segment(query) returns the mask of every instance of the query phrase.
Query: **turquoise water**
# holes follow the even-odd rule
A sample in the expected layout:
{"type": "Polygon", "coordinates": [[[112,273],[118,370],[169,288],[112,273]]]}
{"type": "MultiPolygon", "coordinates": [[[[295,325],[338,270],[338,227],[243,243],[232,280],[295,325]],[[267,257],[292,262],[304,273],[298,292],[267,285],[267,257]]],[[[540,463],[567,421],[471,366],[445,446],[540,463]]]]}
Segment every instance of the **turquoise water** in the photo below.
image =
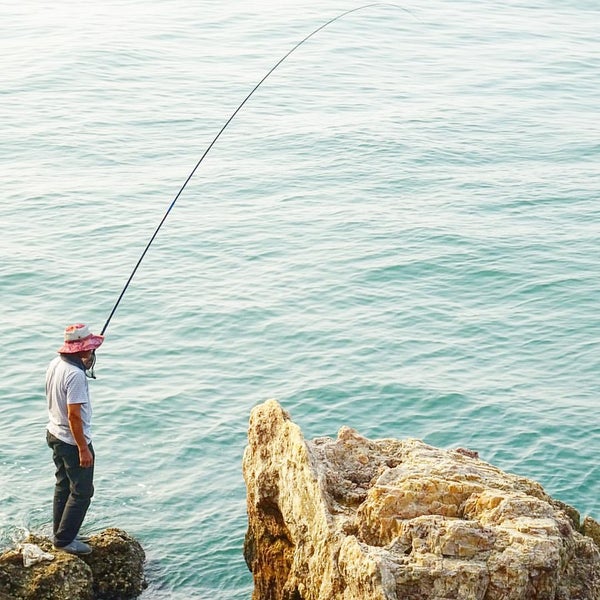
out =
{"type": "MultiPolygon", "coordinates": [[[[503,469],[536,479],[554,496],[599,519],[600,275],[600,107],[600,11],[595,1],[436,1],[370,7],[336,21],[305,44],[273,73],[229,126],[188,185],[151,248],[110,325],[92,384],[98,489],[86,523],[88,532],[118,525],[140,538],[147,552],[150,586],[143,599],[248,599],[253,585],[241,555],[246,519],[241,463],[250,408],[271,397],[277,398],[309,437],[332,435],[345,424],[370,437],[416,437],[443,447],[467,446],[503,469]]],[[[177,191],[218,130],[260,78],[299,40],[336,14],[359,5],[340,2],[208,2],[111,0],[94,4],[65,1],[46,6],[29,0],[2,6],[0,93],[0,253],[0,366],[0,545],[6,546],[27,530],[49,533],[53,471],[45,441],[44,372],[68,323],[83,320],[99,332],[142,250],[177,191]]]]}

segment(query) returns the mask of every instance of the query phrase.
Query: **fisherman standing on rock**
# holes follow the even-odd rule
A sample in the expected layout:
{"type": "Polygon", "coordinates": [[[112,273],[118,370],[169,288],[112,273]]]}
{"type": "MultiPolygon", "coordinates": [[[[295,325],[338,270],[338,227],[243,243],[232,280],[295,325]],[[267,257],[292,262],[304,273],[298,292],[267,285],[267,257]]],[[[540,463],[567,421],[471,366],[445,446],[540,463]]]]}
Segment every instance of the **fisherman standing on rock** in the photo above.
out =
{"type": "Polygon", "coordinates": [[[94,453],[91,437],[91,424],[92,410],[86,375],[88,370],[92,369],[95,359],[94,351],[104,342],[104,336],[92,334],[86,324],[75,324],[67,327],[64,336],[64,344],[58,351],[59,355],[51,361],[46,374],[46,394],[48,405],[47,443],[53,452],[53,458],[56,468],[56,480],[53,505],[53,529],[55,549],[74,554],[89,554],[93,549],[77,536],[93,496],[94,453]]]}

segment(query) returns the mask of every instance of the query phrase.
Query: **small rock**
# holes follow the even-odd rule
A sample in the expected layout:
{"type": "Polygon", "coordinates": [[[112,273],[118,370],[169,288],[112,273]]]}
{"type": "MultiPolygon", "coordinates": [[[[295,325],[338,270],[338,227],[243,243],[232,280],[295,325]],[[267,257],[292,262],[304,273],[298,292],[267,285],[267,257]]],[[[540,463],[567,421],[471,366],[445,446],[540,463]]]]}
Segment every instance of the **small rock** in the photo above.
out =
{"type": "Polygon", "coordinates": [[[89,543],[93,549],[92,554],[78,557],[62,551],[54,550],[51,540],[42,536],[32,535],[25,542],[37,545],[44,551],[54,555],[54,559],[50,562],[43,561],[24,568],[21,551],[11,550],[0,555],[0,600],[4,600],[3,595],[12,600],[130,600],[136,598],[146,586],[144,571],[145,554],[139,543],[125,532],[118,529],[107,529],[99,534],[92,536],[89,543]]]}

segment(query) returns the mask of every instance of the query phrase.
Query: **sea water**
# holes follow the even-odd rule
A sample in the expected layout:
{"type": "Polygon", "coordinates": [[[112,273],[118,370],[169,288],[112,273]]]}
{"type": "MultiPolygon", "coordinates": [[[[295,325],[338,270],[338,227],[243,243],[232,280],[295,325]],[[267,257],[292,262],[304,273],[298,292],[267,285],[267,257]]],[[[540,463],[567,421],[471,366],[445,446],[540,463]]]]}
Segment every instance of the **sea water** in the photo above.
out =
{"type": "MultiPolygon", "coordinates": [[[[92,387],[97,490],[84,529],[92,533],[114,525],[138,537],[147,552],[149,585],[143,599],[248,599],[253,585],[241,553],[247,518],[241,464],[251,407],[276,397],[308,438],[333,435],[344,424],[369,437],[418,438],[442,448],[469,447],[500,468],[537,480],[555,497],[596,518],[600,517],[598,451],[600,447],[600,215],[600,8],[594,0],[472,0],[378,4],[344,16],[308,40],[272,73],[233,119],[184,190],[148,252],[107,329],[92,387]]],[[[26,0],[0,3],[0,184],[0,368],[0,545],[5,548],[27,532],[50,534],[53,469],[45,441],[44,373],[69,323],[83,321],[98,333],[155,228],[199,158],[243,99],[280,58],[314,29],[359,3],[305,0],[276,2],[152,0],[61,1],[50,3],[26,0]]]]}

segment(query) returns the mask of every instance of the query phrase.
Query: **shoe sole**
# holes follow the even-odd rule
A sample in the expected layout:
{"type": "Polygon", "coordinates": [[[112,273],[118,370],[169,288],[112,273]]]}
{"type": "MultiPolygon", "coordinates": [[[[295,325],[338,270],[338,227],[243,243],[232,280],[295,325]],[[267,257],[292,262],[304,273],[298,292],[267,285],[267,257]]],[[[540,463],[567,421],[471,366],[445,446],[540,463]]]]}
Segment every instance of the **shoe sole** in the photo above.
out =
{"type": "Polygon", "coordinates": [[[62,547],[58,547],[54,546],[55,550],[73,555],[80,556],[88,555],[92,553],[92,548],[88,551],[82,551],[78,552],[71,550],[66,549],[62,547]]]}

